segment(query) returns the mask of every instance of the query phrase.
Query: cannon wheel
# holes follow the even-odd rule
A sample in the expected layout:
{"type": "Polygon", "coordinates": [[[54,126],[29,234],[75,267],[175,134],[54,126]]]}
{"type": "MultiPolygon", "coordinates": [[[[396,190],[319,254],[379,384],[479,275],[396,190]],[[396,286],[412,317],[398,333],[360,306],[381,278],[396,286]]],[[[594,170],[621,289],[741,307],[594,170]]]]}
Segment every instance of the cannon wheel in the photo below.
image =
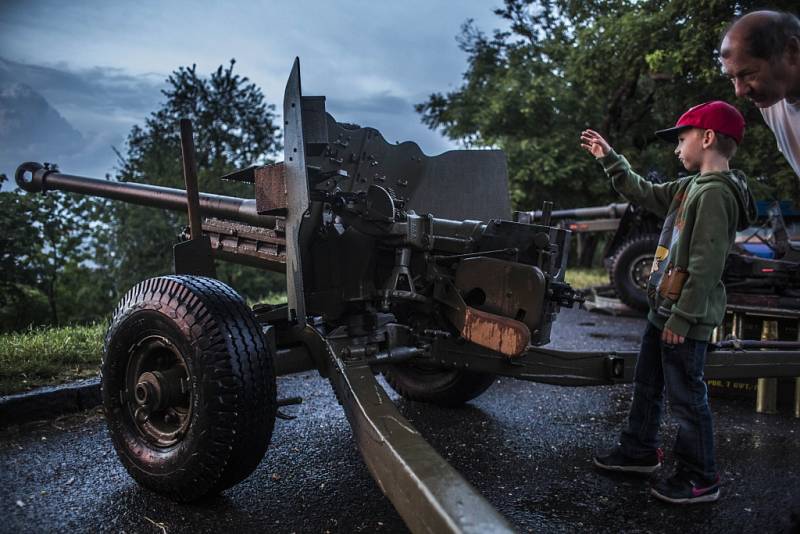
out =
{"type": "Polygon", "coordinates": [[[133,287],[123,298],[117,308],[106,336],[102,370],[101,391],[110,436],[120,459],[133,478],[143,486],[179,501],[192,501],[231,487],[248,476],[263,458],[271,438],[276,412],[276,390],[273,355],[252,313],[237,293],[223,283],[210,278],[187,276],[166,276],[147,280],[133,287]]]}
{"type": "Polygon", "coordinates": [[[445,369],[421,363],[410,362],[402,364],[397,364],[390,368],[383,371],[384,376],[391,387],[404,398],[409,400],[427,402],[443,406],[455,407],[479,396],[490,387],[494,380],[494,375],[457,369],[445,369]]]}
{"type": "Polygon", "coordinates": [[[654,234],[644,234],[631,239],[622,244],[617,250],[610,264],[610,280],[620,300],[631,308],[643,312],[648,311],[647,286],[650,270],[658,243],[659,236],[654,234]]]}

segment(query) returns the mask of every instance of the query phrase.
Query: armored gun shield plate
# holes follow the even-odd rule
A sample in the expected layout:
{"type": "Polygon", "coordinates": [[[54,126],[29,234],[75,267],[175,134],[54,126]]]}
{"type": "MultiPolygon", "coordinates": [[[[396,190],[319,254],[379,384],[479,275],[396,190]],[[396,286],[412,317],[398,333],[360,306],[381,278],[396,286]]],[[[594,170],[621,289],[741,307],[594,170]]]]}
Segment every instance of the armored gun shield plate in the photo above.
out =
{"type": "MultiPolygon", "coordinates": [[[[307,151],[306,166],[316,172],[309,172],[309,189],[329,191],[337,190],[355,193],[368,191],[371,186],[379,186],[389,191],[403,209],[447,219],[460,220],[464,219],[485,220],[510,217],[506,160],[502,150],[453,150],[433,157],[425,155],[416,143],[389,144],[375,128],[362,128],[338,123],[330,114],[326,114],[328,142],[324,145],[316,143],[307,151]]],[[[325,113],[318,98],[313,100],[314,108],[304,109],[303,118],[318,131],[303,133],[307,137],[319,137],[319,120],[313,120],[315,114],[325,113]]]]}

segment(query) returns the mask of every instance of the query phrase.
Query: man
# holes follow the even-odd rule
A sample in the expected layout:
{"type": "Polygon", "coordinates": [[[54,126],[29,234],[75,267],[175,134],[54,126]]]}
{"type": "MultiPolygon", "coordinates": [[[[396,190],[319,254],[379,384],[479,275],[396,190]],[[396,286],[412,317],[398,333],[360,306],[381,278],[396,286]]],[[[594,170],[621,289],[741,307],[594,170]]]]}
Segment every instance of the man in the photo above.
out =
{"type": "MultiPolygon", "coordinates": [[[[790,13],[770,11],[755,11],[736,20],[728,29],[721,43],[720,54],[724,70],[732,80],[737,97],[748,97],[760,110],[765,120],[775,135],[778,146],[796,173],[800,178],[800,20],[790,13]]],[[[800,524],[800,500],[793,507],[789,529],[794,532],[800,524]]]]}
{"type": "Polygon", "coordinates": [[[795,172],[800,178],[800,18],[790,13],[771,11],[756,11],[745,15],[733,23],[724,36],[720,49],[720,54],[724,70],[733,82],[736,96],[749,98],[759,109],[775,136],[779,148],[795,172]]]}

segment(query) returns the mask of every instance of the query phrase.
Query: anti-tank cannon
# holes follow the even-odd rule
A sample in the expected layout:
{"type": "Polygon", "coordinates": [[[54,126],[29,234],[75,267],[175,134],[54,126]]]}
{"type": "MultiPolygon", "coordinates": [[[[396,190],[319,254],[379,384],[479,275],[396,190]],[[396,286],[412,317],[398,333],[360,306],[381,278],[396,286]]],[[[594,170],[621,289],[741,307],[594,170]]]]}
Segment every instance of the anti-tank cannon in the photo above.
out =
{"type": "MultiPolygon", "coordinates": [[[[455,406],[482,394],[496,375],[567,385],[607,384],[631,380],[634,353],[574,353],[544,349],[560,307],[580,299],[564,280],[570,232],[553,226],[511,222],[504,154],[498,151],[454,151],[428,158],[414,143],[388,144],[376,130],[337,123],[325,110],[325,98],[301,95],[299,65],[296,61],[284,94],[284,162],[244,169],[224,177],[254,184],[255,200],[198,193],[189,123],[181,124],[186,191],[138,184],[124,184],[66,175],[51,167],[25,163],[17,170],[17,183],[28,191],[66,190],[190,213],[187,240],[175,247],[175,275],[146,280],[130,290],[117,307],[106,338],[102,369],[102,397],[112,440],[122,462],[139,484],[185,502],[230,487],[249,475],[266,452],[278,410],[275,375],[313,369],[329,379],[346,412],[365,462],[410,528],[418,532],[505,531],[511,527],[401,416],[374,376],[379,370],[402,397],[455,406]],[[247,307],[233,290],[215,279],[213,259],[241,262],[287,274],[287,305],[247,307]]],[[[800,376],[798,356],[782,346],[776,351],[755,353],[759,376],[800,376]]],[[[709,359],[709,371],[728,378],[738,355],[722,349],[709,359]]]]}

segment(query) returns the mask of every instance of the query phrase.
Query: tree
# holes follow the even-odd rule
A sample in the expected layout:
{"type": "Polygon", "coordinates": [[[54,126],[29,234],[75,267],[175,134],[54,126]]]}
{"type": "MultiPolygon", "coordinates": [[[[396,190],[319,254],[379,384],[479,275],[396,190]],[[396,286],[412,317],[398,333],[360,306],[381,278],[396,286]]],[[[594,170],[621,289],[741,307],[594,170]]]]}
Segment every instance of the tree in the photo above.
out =
{"type": "MultiPolygon", "coordinates": [[[[170,75],[163,93],[166,99],[161,108],[151,114],[142,126],[134,126],[127,139],[127,154],[118,154],[121,165],[117,177],[121,182],[141,182],[183,189],[179,122],[180,118],[190,118],[193,124],[200,191],[253,198],[252,185],[222,182],[219,177],[237,168],[266,163],[281,148],[279,129],[275,122],[274,105],[267,104],[260,89],[246,78],[232,72],[236,61],[232,60],[227,68],[220,67],[207,78],[198,76],[195,65],[189,68],[181,67],[170,75]]],[[[142,279],[167,273],[172,270],[172,247],[177,241],[176,235],[181,227],[186,224],[186,215],[118,203],[112,207],[112,239],[115,244],[110,267],[114,272],[118,292],[123,292],[142,279]]],[[[219,278],[232,283],[243,295],[256,298],[283,286],[283,279],[262,271],[231,264],[218,265],[219,278]]]]}
{"type": "Polygon", "coordinates": [[[0,193],[0,329],[5,331],[24,328],[32,324],[59,324],[62,320],[86,322],[98,319],[110,311],[111,305],[98,298],[87,299],[87,292],[95,296],[99,288],[107,287],[108,275],[98,270],[91,260],[96,257],[92,237],[98,224],[102,224],[105,211],[106,201],[97,198],[71,196],[52,191],[44,195],[26,193],[18,189],[0,193]]]}
{"type": "MultiPolygon", "coordinates": [[[[715,53],[725,27],[735,15],[761,5],[751,1],[635,0],[597,0],[578,2],[570,0],[506,0],[504,6],[494,12],[508,24],[508,30],[495,30],[490,38],[467,21],[458,40],[469,59],[462,86],[448,94],[435,93],[417,107],[424,123],[469,146],[502,148],[507,154],[513,202],[522,209],[531,209],[537,201],[554,199],[559,207],[602,204],[616,198],[599,166],[578,147],[579,132],[589,126],[603,133],[618,151],[625,154],[642,174],[655,170],[674,177],[681,171],[670,147],[658,141],[653,131],[673,125],[680,114],[692,105],[715,99],[731,101],[744,113],[748,126],[747,137],[733,163],[753,179],[757,195],[800,198],[796,179],[786,161],[777,156],[774,139],[752,103],[734,100],[733,89],[722,73],[715,53]]],[[[787,1],[774,3],[777,9],[791,10],[795,6],[787,1]]]]}

